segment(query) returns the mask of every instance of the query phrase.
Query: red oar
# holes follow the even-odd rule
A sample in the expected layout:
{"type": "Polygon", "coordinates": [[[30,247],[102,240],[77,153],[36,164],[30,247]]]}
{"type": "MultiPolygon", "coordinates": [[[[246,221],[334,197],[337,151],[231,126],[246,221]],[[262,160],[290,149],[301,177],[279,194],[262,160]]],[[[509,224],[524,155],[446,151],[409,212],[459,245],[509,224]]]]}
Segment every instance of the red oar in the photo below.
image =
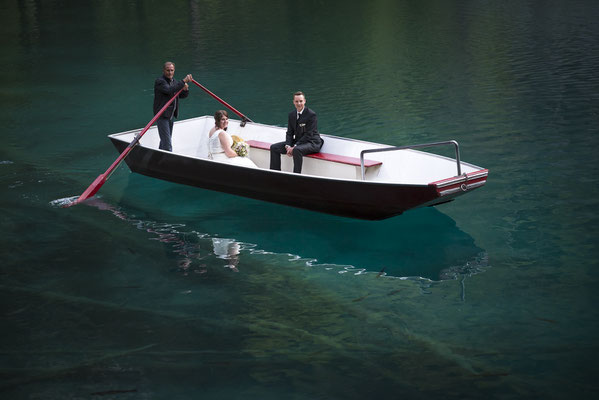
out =
{"type": "Polygon", "coordinates": [[[122,161],[137,144],[141,138],[151,126],[163,113],[166,109],[175,99],[180,94],[183,89],[181,89],[171,98],[144,128],[133,140],[127,147],[106,171],[104,174],[99,175],[85,191],[81,194],[79,198],[69,205],[70,206],[75,205],[83,201],[96,194],[101,187],[106,181],[122,161]]]}
{"type": "Polygon", "coordinates": [[[192,79],[192,82],[210,95],[222,104],[229,108],[232,111],[240,117],[242,118],[242,122],[241,126],[245,126],[245,122],[253,122],[253,121],[233,107],[217,96],[212,92],[208,89],[196,81],[192,79]]]}

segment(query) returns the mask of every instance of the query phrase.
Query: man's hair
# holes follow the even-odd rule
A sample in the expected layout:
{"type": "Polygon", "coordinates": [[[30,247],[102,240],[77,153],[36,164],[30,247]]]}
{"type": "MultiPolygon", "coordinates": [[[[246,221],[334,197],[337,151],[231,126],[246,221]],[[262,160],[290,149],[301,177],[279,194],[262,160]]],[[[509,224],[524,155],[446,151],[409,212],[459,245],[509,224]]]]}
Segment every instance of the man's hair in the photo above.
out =
{"type": "Polygon", "coordinates": [[[163,69],[167,69],[165,68],[169,65],[173,65],[171,66],[175,67],[175,64],[172,62],[168,61],[164,63],[163,69]]]}
{"type": "Polygon", "coordinates": [[[301,91],[296,91],[293,95],[293,97],[298,96],[303,96],[304,98],[306,97],[304,93],[301,91]]]}

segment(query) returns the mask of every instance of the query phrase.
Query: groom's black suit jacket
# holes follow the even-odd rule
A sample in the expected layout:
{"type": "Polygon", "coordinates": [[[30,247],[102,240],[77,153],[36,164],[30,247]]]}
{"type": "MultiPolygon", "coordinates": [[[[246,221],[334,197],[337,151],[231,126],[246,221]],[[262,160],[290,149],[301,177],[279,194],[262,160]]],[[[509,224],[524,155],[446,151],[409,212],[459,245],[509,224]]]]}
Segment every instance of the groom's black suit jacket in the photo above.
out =
{"type": "Polygon", "coordinates": [[[317,123],[317,118],[316,113],[307,107],[305,107],[299,119],[297,119],[297,111],[295,110],[289,113],[288,120],[288,128],[287,128],[285,145],[293,146],[300,144],[310,143],[320,147],[322,140],[318,132],[317,123]]]}

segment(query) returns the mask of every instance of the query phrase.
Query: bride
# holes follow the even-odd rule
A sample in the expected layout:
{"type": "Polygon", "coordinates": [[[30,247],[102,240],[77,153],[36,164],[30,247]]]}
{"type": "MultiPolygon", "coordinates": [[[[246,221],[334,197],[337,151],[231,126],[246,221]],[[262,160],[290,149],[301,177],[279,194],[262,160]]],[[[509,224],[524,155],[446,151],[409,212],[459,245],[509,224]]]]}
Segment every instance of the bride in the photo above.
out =
{"type": "Polygon", "coordinates": [[[233,143],[233,140],[230,134],[226,132],[228,125],[228,113],[224,110],[217,110],[214,116],[215,120],[215,126],[209,131],[208,146],[208,158],[215,160],[228,162],[232,164],[249,167],[258,168],[256,164],[247,157],[239,157],[231,147],[233,143]]]}

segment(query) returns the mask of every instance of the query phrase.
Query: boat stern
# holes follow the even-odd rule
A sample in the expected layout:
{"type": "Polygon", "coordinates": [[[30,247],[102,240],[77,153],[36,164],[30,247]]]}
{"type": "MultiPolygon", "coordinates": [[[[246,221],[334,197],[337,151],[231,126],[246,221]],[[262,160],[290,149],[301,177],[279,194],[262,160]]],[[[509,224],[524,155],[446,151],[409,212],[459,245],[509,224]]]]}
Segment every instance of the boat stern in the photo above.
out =
{"type": "Polygon", "coordinates": [[[429,183],[437,192],[438,198],[434,201],[426,205],[433,205],[443,203],[449,201],[458,196],[485,185],[488,175],[488,169],[481,169],[469,173],[465,173],[461,175],[429,183]]]}

